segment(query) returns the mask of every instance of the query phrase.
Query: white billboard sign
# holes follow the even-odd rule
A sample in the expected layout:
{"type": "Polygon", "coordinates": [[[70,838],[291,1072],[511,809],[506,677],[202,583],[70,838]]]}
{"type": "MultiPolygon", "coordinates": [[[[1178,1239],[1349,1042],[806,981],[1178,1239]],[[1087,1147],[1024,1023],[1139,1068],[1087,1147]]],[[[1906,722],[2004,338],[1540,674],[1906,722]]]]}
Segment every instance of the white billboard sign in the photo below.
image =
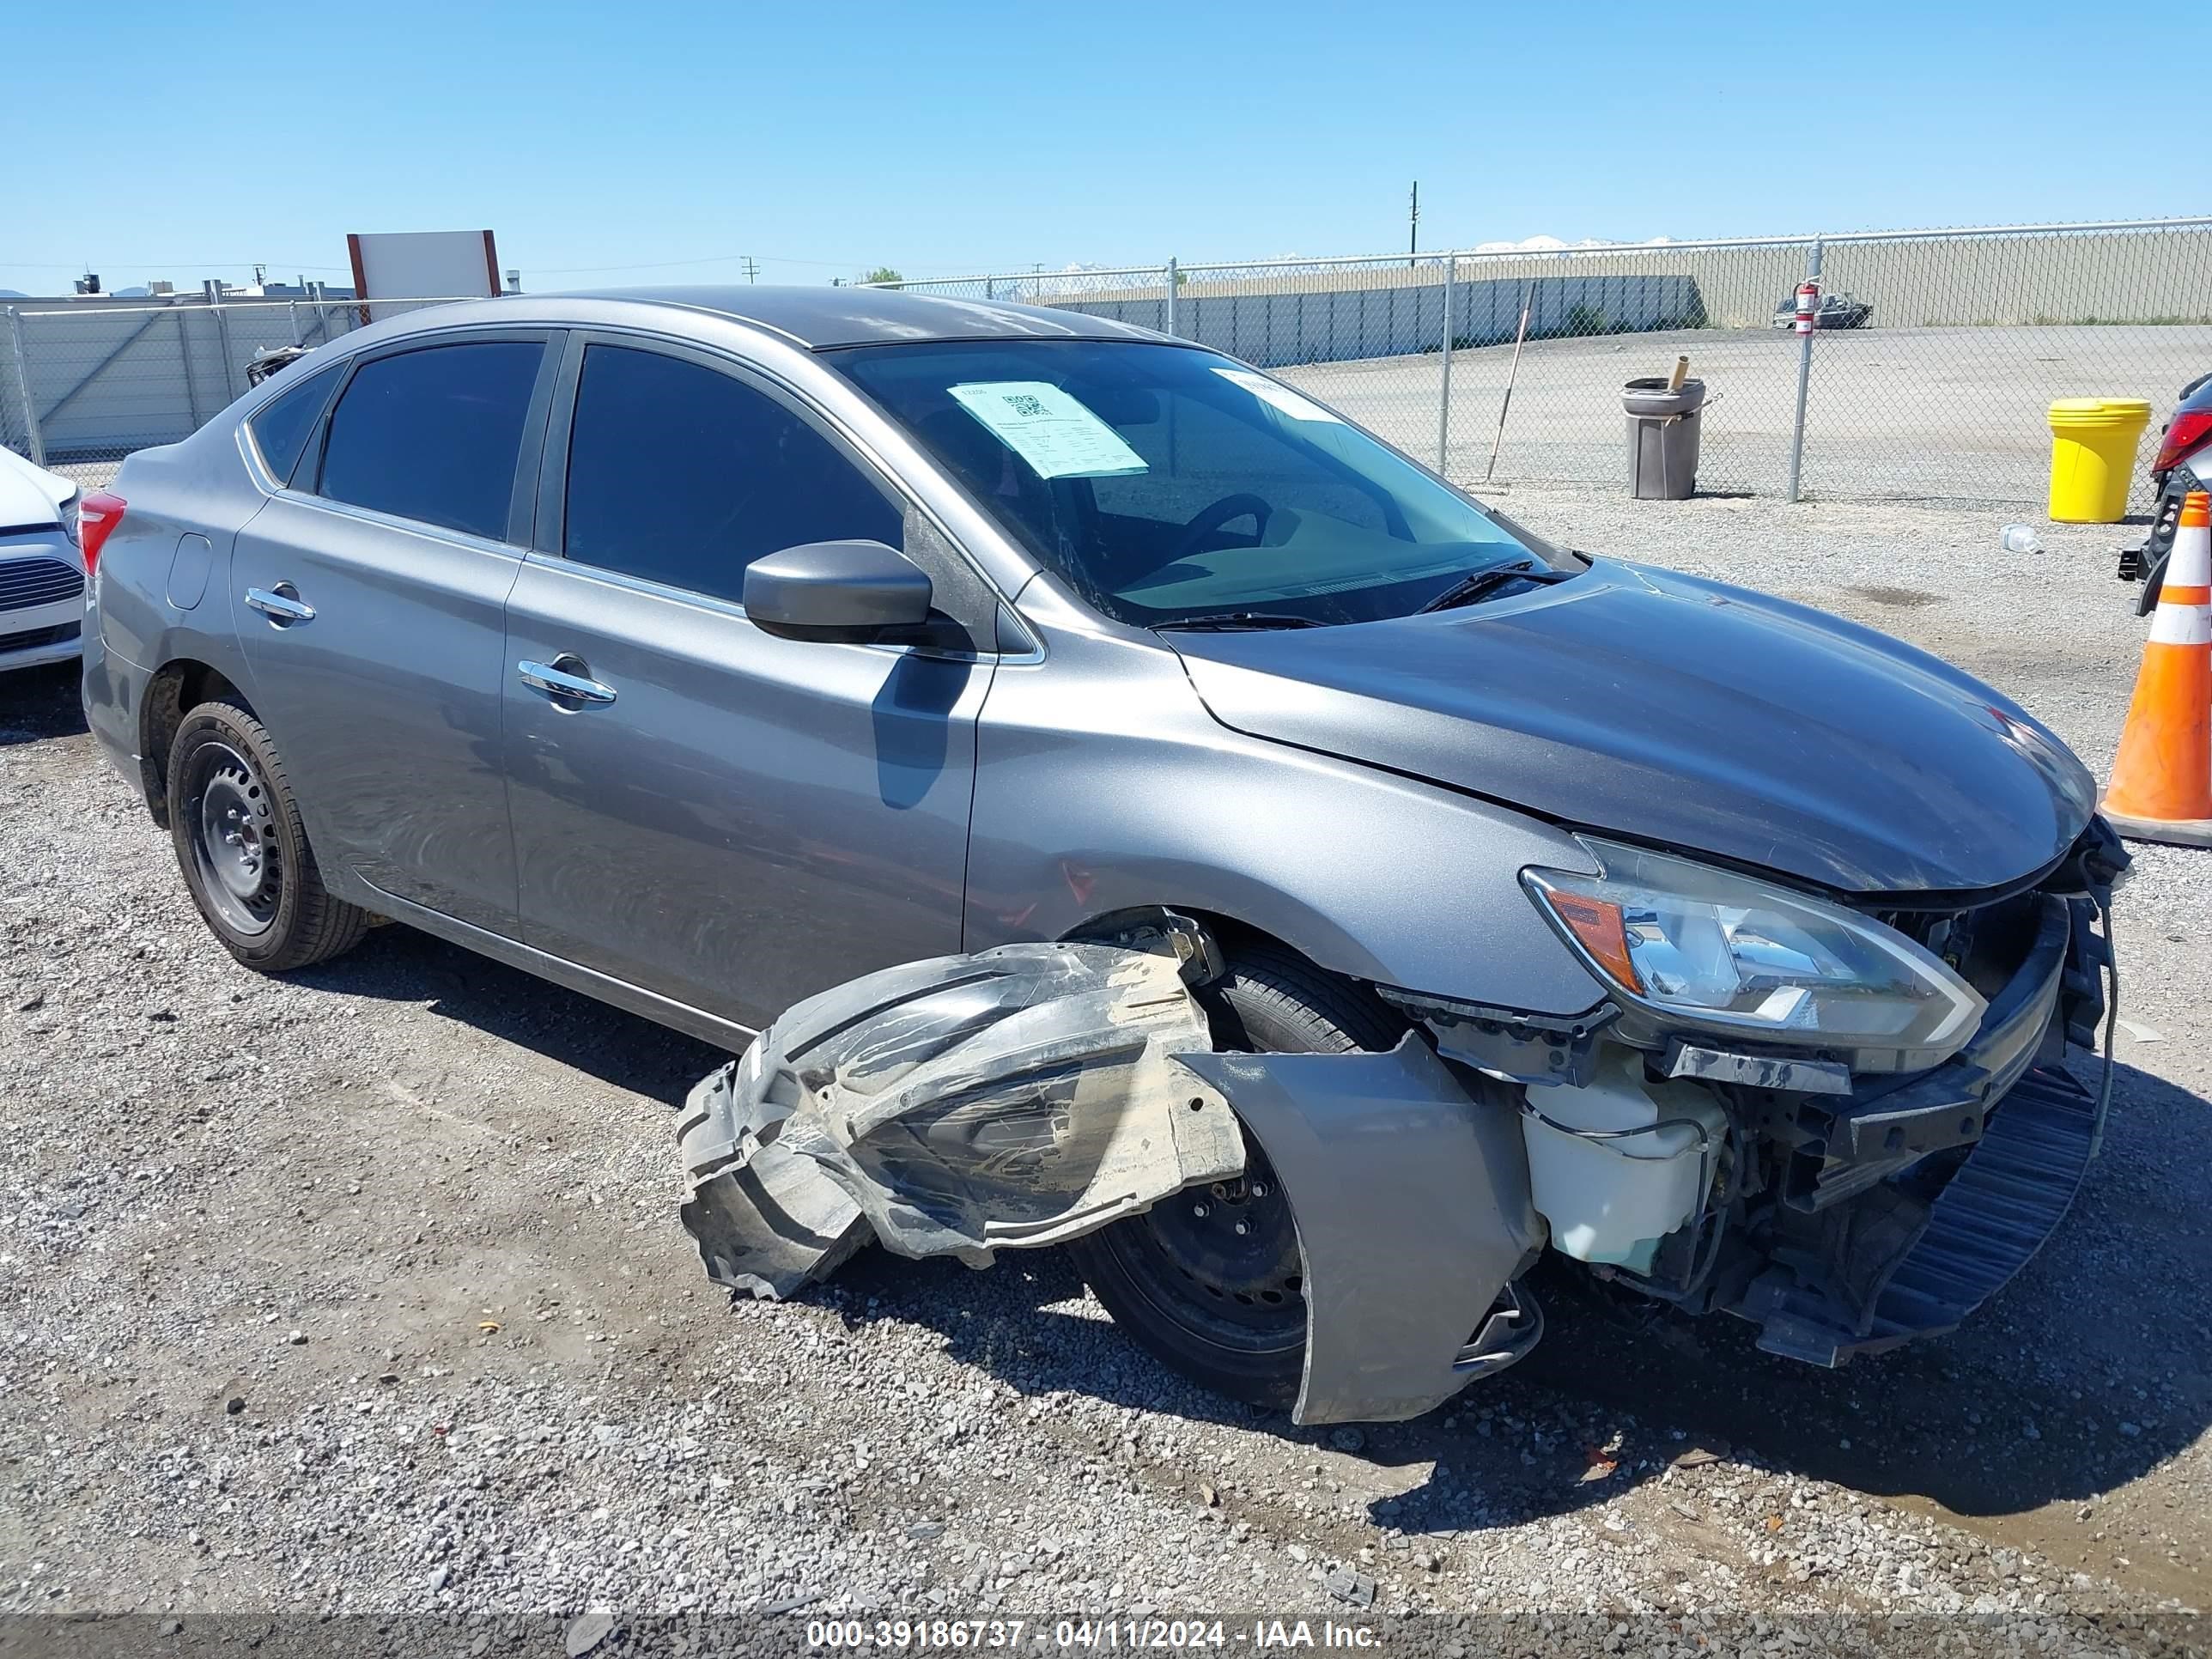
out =
{"type": "MultiPolygon", "coordinates": [[[[498,295],[501,288],[493,232],[487,230],[349,234],[348,246],[356,294],[365,301],[465,297],[498,295]]],[[[392,313],[372,305],[365,308],[372,317],[392,313]]]]}

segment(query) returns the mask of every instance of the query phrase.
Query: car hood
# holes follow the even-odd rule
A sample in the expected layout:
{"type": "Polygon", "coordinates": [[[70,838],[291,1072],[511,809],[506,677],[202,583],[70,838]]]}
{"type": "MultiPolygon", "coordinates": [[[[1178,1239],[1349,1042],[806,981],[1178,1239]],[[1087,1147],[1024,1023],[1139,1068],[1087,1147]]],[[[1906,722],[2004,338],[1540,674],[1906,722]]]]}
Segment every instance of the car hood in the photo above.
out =
{"type": "Polygon", "coordinates": [[[0,526],[54,525],[59,521],[60,507],[76,489],[72,481],[40,468],[0,447],[0,526]]]}
{"type": "Polygon", "coordinates": [[[2085,826],[2095,805],[2094,781],[2063,743],[2008,699],[1954,668],[1885,635],[1792,603],[1714,582],[1608,560],[1578,577],[1525,594],[1431,615],[1312,630],[1166,634],[1209,712],[1229,728],[1439,782],[1550,818],[1772,870],[1840,890],[1865,893],[1984,889],[2021,879],[2057,859],[2085,826]]]}

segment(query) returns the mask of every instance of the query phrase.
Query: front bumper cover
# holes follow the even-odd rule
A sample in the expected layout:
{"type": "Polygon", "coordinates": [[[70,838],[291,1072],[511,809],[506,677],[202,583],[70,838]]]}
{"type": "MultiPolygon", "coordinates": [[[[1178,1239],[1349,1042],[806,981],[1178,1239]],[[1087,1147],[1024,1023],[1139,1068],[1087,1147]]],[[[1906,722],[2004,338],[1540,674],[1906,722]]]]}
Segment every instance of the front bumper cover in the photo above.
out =
{"type": "Polygon", "coordinates": [[[996,1249],[1057,1244],[1133,1216],[1185,1188],[1241,1174],[1246,1132],[1263,1148],[1297,1214],[1308,1328],[1294,1420],[1302,1424],[1411,1419],[1525,1353],[1541,1332],[1540,1316],[1511,1282],[1541,1245],[1515,1110],[1498,1089],[1463,1084],[1416,1032],[1388,1054],[1218,1054],[1175,955],[1094,945],[1021,945],[893,968],[793,1006],[746,1053],[692,1090],[680,1130],[690,1184],[681,1214],[715,1281],[757,1296],[783,1297],[823,1277],[872,1238],[899,1255],[989,1264],[996,1249]]]}

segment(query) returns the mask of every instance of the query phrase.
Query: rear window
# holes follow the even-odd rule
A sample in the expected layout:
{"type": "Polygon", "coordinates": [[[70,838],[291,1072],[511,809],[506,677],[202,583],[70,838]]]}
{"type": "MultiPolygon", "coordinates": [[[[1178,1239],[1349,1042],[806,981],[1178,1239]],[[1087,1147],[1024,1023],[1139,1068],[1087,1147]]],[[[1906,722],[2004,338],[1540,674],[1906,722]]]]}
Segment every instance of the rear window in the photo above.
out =
{"type": "Polygon", "coordinates": [[[279,484],[288,483],[343,364],[335,364],[299,381],[265,404],[248,421],[248,428],[264,465],[279,484]]]}
{"type": "Polygon", "coordinates": [[[526,417],[544,349],[541,342],[468,342],[423,349],[365,362],[353,376],[331,416],[318,493],[329,498],[489,538],[505,539],[526,417]]]}

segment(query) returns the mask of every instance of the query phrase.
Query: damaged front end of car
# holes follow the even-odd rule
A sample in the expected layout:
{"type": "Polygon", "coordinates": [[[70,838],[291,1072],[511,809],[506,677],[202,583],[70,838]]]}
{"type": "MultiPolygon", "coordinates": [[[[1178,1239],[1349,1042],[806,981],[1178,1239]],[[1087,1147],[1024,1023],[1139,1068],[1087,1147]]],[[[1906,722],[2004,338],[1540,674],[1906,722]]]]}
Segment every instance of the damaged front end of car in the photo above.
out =
{"type": "Polygon", "coordinates": [[[1425,1036],[1412,1030],[1389,1052],[1306,1054],[1217,1053],[1194,987],[1218,970],[1210,940],[1177,918],[1135,944],[1022,944],[889,969],[793,1006],[739,1059],[691,1091],[680,1131],[689,1189],[681,1213],[714,1281],[755,1296],[785,1297],[827,1274],[870,1238],[896,1254],[989,1265],[997,1249],[1059,1244],[1139,1212],[1184,1189],[1237,1181],[1247,1167],[1247,1134],[1262,1148],[1295,1212],[1308,1330],[1295,1420],[1318,1423],[1414,1417],[1528,1351],[1541,1327],[1514,1282],[1542,1247],[1508,1091],[1441,1060],[1425,1036]]]}
{"type": "Polygon", "coordinates": [[[2107,825],[2094,819],[2063,860],[2028,885],[2000,893],[1841,905],[1661,854],[1590,840],[1596,877],[1529,871],[1523,883],[1612,994],[1579,1018],[1548,1020],[1394,991],[1383,994],[1428,1027],[1445,1056],[1526,1090],[1523,1121],[1534,1201],[1555,1247],[1607,1277],[1692,1312],[1726,1311],[1758,1323],[1762,1349],[1822,1366],[1952,1329],[2024,1267],[2062,1219],[2099,1145],[2111,1087],[2109,1043],[2118,985],[2107,922],[2111,890],[2130,860],[2107,825]],[[2069,1044],[2096,1053],[2102,1024],[2106,1064],[2100,1088],[2087,1090],[2061,1065],[2069,1044]]]}
{"type": "Polygon", "coordinates": [[[997,1251],[1077,1240],[1190,1189],[1234,1190],[1249,1166],[1271,1171],[1294,1212],[1306,1338],[1293,1419],[1303,1424],[1412,1418],[1528,1352],[1543,1322],[1520,1279],[1547,1243],[1605,1276],[1692,1311],[1726,1310],[1757,1322],[1766,1350],[1823,1365],[1953,1328],[2023,1266],[2062,1217],[2097,1146],[2111,1079],[2094,1096],[2060,1066],[2069,1042],[2094,1049],[2112,966],[2104,913],[2127,855],[2095,821],[2063,860],[2021,889],[1955,903],[1854,907],[1650,850],[1586,840],[1595,872],[1528,870],[1523,884],[1608,993],[1580,1016],[1553,1018],[1375,985],[1408,1024],[1395,1048],[1334,1054],[1230,1053],[1216,1045],[1202,994],[1221,965],[1214,939],[1175,915],[1110,942],[1018,945],[888,969],[793,1006],[746,1053],[693,1090],[681,1128],[689,1189],[682,1213],[713,1279],[754,1296],[790,1297],[872,1239],[896,1254],[989,1265],[997,1251]]]}

